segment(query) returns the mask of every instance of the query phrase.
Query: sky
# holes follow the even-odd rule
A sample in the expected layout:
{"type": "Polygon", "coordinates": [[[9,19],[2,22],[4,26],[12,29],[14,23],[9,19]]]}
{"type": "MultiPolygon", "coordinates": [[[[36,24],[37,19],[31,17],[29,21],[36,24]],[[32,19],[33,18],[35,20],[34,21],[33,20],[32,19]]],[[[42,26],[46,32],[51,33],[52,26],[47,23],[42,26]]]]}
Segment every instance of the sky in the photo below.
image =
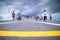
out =
{"type": "Polygon", "coordinates": [[[48,13],[52,13],[53,15],[53,19],[55,15],[55,19],[59,19],[60,21],[59,17],[60,18],[58,15],[60,15],[60,0],[0,0],[0,20],[3,19],[8,20],[6,19],[11,19],[11,15],[14,10],[15,14],[21,13],[21,15],[38,15],[42,14],[42,10],[45,9],[46,9],[48,13]]]}

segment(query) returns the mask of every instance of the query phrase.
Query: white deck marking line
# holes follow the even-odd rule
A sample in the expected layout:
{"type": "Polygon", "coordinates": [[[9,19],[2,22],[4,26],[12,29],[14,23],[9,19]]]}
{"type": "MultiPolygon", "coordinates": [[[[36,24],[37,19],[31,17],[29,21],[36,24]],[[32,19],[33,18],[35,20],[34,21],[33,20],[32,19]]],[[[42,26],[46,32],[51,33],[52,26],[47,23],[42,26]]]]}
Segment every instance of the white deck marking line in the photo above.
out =
{"type": "MultiPolygon", "coordinates": [[[[43,22],[39,21],[33,21],[33,22],[45,24],[57,26],[60,26],[60,24],[54,23],[43,22]]],[[[31,20],[31,22],[32,22],[32,21],[31,20]]]]}
{"type": "Polygon", "coordinates": [[[14,21],[10,22],[6,22],[0,23],[1,24],[8,24],[13,23],[24,22],[22,21],[14,21]]]}
{"type": "MultiPolygon", "coordinates": [[[[29,21],[32,22],[40,23],[47,24],[56,26],[60,26],[60,24],[52,23],[45,22],[35,21],[29,21]]],[[[7,24],[14,23],[23,22],[25,21],[15,21],[11,22],[7,22],[1,23],[0,24],[7,24]]],[[[25,22],[27,22],[26,20],[25,22]]]]}
{"type": "Polygon", "coordinates": [[[60,24],[52,23],[45,22],[41,22],[39,23],[47,24],[51,25],[60,26],[60,24]]]}

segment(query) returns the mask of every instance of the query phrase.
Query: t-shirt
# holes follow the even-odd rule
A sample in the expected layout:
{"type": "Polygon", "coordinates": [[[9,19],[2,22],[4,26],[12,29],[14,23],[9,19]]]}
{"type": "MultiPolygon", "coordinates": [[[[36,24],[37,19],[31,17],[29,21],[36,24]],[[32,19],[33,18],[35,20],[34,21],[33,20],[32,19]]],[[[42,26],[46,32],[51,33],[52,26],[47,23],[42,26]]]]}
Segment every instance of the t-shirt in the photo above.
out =
{"type": "Polygon", "coordinates": [[[46,16],[47,16],[47,12],[44,12],[43,15],[46,16]]]}

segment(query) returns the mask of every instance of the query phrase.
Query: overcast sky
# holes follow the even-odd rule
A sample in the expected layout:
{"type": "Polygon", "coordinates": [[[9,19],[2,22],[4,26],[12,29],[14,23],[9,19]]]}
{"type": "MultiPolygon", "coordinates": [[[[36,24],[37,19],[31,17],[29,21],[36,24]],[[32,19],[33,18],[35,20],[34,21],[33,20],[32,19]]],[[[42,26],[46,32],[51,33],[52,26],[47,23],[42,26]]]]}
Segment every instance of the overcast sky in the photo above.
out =
{"type": "Polygon", "coordinates": [[[16,14],[20,12],[22,15],[29,15],[27,14],[31,15],[33,14],[34,15],[41,14],[41,12],[44,8],[45,9],[49,12],[54,14],[55,13],[59,13],[60,15],[60,0],[0,0],[0,16],[6,17],[10,18],[8,17],[11,17],[11,13],[15,10],[15,12],[16,14]]]}

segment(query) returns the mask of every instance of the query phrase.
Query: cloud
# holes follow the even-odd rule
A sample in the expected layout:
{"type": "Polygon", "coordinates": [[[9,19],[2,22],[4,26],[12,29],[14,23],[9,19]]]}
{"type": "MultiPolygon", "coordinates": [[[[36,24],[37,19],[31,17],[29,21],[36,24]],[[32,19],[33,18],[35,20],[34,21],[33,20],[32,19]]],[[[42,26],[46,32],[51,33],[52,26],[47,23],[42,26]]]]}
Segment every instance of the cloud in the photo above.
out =
{"type": "Polygon", "coordinates": [[[4,2],[0,2],[0,6],[3,6],[7,4],[4,2]]]}
{"type": "Polygon", "coordinates": [[[47,0],[43,1],[45,0],[40,0],[43,2],[39,2],[38,5],[39,6],[43,5],[49,2],[49,0],[47,0]]]}
{"type": "MultiPolygon", "coordinates": [[[[51,12],[54,13],[54,12],[60,12],[60,1],[59,0],[0,0],[0,14],[2,14],[2,16],[4,16],[4,17],[11,17],[11,14],[13,10],[15,10],[16,15],[19,11],[21,14],[28,15],[28,14],[31,15],[31,14],[36,15],[42,12],[41,11],[41,10],[46,8],[47,10],[51,12]],[[6,15],[7,14],[7,15],[6,15]],[[5,15],[5,16],[4,15],[5,15]],[[8,15],[9,15],[9,16],[8,15]]],[[[1,16],[1,15],[0,15],[1,16]]]]}
{"type": "Polygon", "coordinates": [[[29,5],[25,6],[24,5],[24,10],[22,11],[22,15],[23,14],[27,15],[32,13],[34,10],[35,9],[31,6],[27,6],[29,5]]]}
{"type": "Polygon", "coordinates": [[[50,12],[54,13],[59,12],[60,12],[60,0],[49,0],[49,2],[47,4],[49,7],[50,12]]]}

